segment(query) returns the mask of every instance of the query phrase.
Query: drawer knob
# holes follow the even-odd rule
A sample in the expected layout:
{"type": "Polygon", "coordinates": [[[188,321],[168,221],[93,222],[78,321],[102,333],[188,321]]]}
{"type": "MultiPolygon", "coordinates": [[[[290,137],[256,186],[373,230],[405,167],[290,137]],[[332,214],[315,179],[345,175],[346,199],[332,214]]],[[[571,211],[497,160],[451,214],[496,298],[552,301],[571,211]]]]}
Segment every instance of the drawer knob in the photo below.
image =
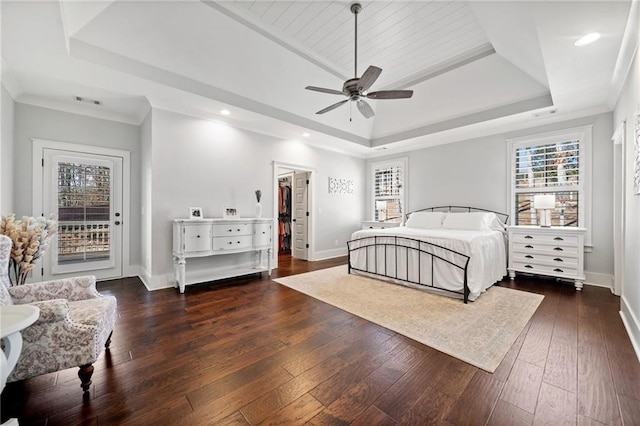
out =
{"type": "Polygon", "coordinates": [[[533,259],[534,257],[530,255],[526,255],[525,258],[529,259],[533,259]]]}
{"type": "Polygon", "coordinates": [[[555,267],[554,272],[558,272],[563,273],[564,271],[562,269],[556,268],[555,267]]]}
{"type": "Polygon", "coordinates": [[[528,239],[533,239],[533,237],[529,235],[527,235],[523,238],[528,239]]]}
{"type": "Polygon", "coordinates": [[[232,229],[228,229],[228,232],[232,232],[232,229]]]}
{"type": "Polygon", "coordinates": [[[237,232],[240,232],[240,229],[237,229],[237,232]]]}
{"type": "Polygon", "coordinates": [[[559,247],[556,247],[552,250],[559,251],[563,251],[563,248],[559,247]]]}
{"type": "Polygon", "coordinates": [[[524,267],[529,269],[533,269],[533,266],[529,265],[525,265],[524,267]]]}
{"type": "Polygon", "coordinates": [[[200,235],[197,235],[197,238],[200,238],[200,235]]]}
{"type": "Polygon", "coordinates": [[[230,241],[227,243],[230,245],[233,243],[230,241]]]}
{"type": "Polygon", "coordinates": [[[555,258],[552,260],[559,262],[563,262],[563,259],[561,258],[555,258]]]}
{"type": "Polygon", "coordinates": [[[531,249],[535,248],[531,245],[525,245],[525,248],[531,249]]]}
{"type": "Polygon", "coordinates": [[[555,237],[554,240],[559,241],[563,241],[565,240],[561,237],[555,237]]]}
{"type": "Polygon", "coordinates": [[[238,244],[240,244],[240,241],[237,241],[238,244]]]}

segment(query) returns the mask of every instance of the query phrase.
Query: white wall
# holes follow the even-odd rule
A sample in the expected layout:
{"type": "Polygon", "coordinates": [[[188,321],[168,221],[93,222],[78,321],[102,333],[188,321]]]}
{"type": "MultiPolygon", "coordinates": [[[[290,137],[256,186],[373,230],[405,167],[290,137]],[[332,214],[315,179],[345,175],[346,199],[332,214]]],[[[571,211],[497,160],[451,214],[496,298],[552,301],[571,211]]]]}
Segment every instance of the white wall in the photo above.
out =
{"type": "MultiPolygon", "coordinates": [[[[593,207],[592,217],[593,253],[585,253],[585,268],[588,273],[587,279],[610,282],[613,271],[612,207],[612,172],[613,164],[611,143],[612,127],[612,115],[608,113],[550,125],[535,127],[520,131],[501,134],[413,151],[399,156],[409,156],[408,201],[408,211],[434,206],[451,205],[474,206],[502,212],[509,212],[508,200],[509,178],[507,167],[508,146],[506,139],[593,124],[593,207]]],[[[381,160],[377,158],[368,162],[381,160]]]]}
{"type": "Polygon", "coordinates": [[[1,91],[0,95],[1,101],[1,122],[0,165],[0,214],[4,215],[14,213],[14,202],[13,197],[14,193],[13,168],[14,155],[13,154],[14,120],[14,100],[4,86],[1,86],[1,91]]]}
{"type": "MultiPolygon", "coordinates": [[[[127,150],[131,152],[131,186],[130,190],[131,222],[131,230],[140,230],[140,224],[140,176],[136,171],[140,170],[140,130],[138,126],[28,105],[17,102],[15,106],[14,153],[14,207],[18,216],[40,214],[32,211],[32,138],[127,150]]],[[[140,238],[132,237],[130,241],[130,265],[124,265],[126,271],[129,266],[140,264],[140,238]]]]}
{"type": "MultiPolygon", "coordinates": [[[[171,219],[188,217],[188,207],[202,207],[205,217],[222,217],[223,206],[237,206],[241,217],[255,216],[255,190],[260,189],[263,194],[263,217],[270,217],[273,210],[273,162],[294,164],[314,170],[312,194],[314,207],[315,237],[311,236],[311,250],[319,257],[346,253],[346,243],[353,231],[359,228],[363,213],[365,160],[314,148],[299,142],[279,139],[231,127],[223,124],[153,108],[152,113],[151,173],[152,239],[152,281],[146,284],[154,288],[166,285],[173,276],[171,219]],[[329,176],[354,180],[355,193],[351,195],[336,195],[327,193],[329,176]]],[[[219,257],[215,259],[189,260],[187,269],[206,268],[224,261],[219,257]]]]}
{"type": "MultiPolygon", "coordinates": [[[[624,253],[625,259],[624,282],[621,297],[621,312],[638,357],[640,358],[640,221],[640,195],[633,195],[634,147],[634,123],[636,114],[640,113],[640,60],[637,50],[634,60],[613,113],[613,120],[615,127],[626,119],[626,145],[625,158],[626,174],[625,178],[626,190],[624,196],[626,204],[625,242],[624,253]]],[[[640,44],[640,30],[638,30],[637,43],[640,44]]]]}

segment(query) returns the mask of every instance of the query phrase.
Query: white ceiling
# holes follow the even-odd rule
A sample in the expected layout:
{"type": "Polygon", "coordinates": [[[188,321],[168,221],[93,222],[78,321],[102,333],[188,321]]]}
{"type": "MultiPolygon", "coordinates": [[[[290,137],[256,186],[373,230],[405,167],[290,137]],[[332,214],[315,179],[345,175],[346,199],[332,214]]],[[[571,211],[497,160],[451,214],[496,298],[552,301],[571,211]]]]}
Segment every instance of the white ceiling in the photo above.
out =
{"type": "Polygon", "coordinates": [[[103,1],[2,1],[2,81],[17,101],[139,124],[151,106],[215,120],[288,139],[310,132],[309,143],[366,157],[390,152],[448,142],[611,110],[627,65],[619,52],[631,10],[631,1],[478,2],[446,1],[366,1],[358,18],[358,75],[371,64],[384,69],[372,89],[407,88],[414,90],[413,99],[369,101],[377,115],[368,121],[348,104],[321,116],[314,112],[342,99],[334,95],[303,90],[307,84],[340,90],[345,79],[354,77],[354,20],[347,1],[103,1]],[[594,30],[603,35],[596,43],[580,48],[572,45],[578,37],[594,30]],[[75,95],[101,100],[101,107],[73,101],[75,95]],[[219,111],[226,107],[233,115],[223,118],[219,111]]]}

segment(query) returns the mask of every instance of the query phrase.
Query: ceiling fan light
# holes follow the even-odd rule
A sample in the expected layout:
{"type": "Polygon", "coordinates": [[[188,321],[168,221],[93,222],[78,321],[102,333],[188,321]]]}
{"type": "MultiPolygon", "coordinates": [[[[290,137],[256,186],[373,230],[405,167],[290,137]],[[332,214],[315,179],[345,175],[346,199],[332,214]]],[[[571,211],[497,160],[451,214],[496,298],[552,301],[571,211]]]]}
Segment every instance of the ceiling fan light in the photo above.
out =
{"type": "Polygon", "coordinates": [[[227,116],[231,114],[229,110],[225,109],[224,109],[220,111],[221,114],[225,116],[227,116]]]}
{"type": "Polygon", "coordinates": [[[579,38],[579,39],[575,41],[574,45],[580,47],[594,42],[600,38],[600,34],[596,32],[594,32],[585,35],[579,38]]]}

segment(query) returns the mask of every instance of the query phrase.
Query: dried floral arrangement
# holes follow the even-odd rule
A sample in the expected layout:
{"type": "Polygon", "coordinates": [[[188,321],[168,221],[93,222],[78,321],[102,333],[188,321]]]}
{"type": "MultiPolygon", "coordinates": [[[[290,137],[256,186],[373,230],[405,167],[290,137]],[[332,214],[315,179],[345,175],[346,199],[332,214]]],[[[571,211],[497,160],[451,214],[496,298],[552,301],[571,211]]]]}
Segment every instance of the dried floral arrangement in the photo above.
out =
{"type": "Polygon", "coordinates": [[[13,243],[10,256],[9,267],[9,278],[11,286],[24,284],[30,270],[34,268],[36,263],[44,254],[57,230],[57,224],[53,217],[46,219],[43,217],[34,218],[34,217],[23,216],[22,220],[15,221],[15,214],[3,216],[0,222],[0,233],[10,237],[13,243]]]}
{"type": "Polygon", "coordinates": [[[261,199],[262,194],[261,190],[256,190],[255,193],[258,204],[259,203],[261,199]]]}

